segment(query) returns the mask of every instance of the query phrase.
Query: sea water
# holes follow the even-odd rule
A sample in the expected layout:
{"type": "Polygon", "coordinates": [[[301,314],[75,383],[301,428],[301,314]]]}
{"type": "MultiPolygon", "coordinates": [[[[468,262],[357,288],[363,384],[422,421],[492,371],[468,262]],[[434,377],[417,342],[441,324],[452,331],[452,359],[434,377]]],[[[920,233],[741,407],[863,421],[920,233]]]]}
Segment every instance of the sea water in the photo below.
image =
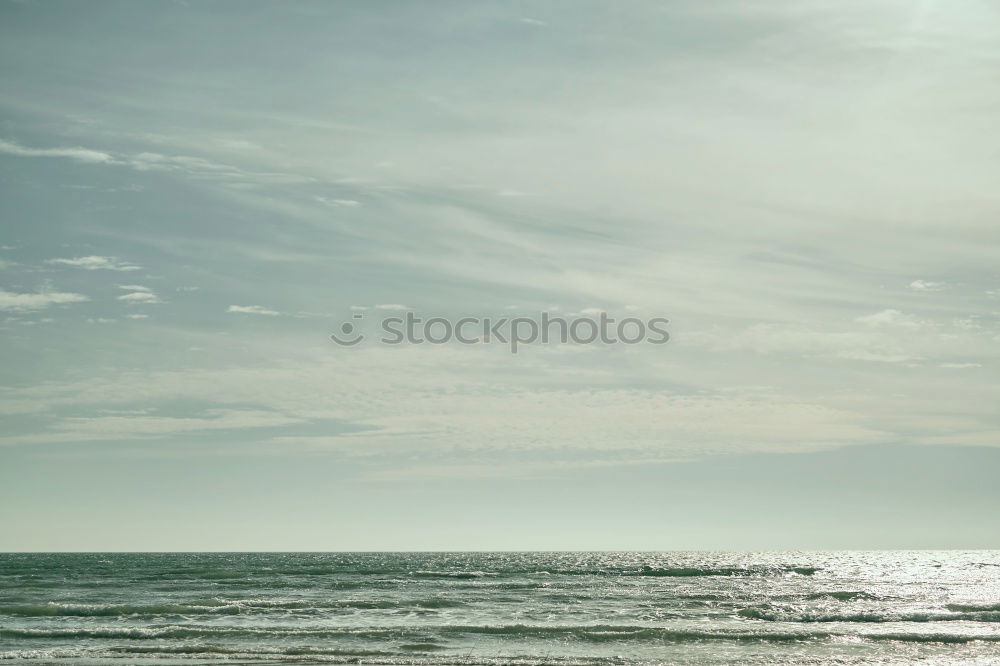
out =
{"type": "Polygon", "coordinates": [[[0,659],[9,664],[184,663],[541,664],[1000,664],[1000,551],[929,551],[919,552],[611,553],[304,553],[128,554],[0,554],[0,659]]]}

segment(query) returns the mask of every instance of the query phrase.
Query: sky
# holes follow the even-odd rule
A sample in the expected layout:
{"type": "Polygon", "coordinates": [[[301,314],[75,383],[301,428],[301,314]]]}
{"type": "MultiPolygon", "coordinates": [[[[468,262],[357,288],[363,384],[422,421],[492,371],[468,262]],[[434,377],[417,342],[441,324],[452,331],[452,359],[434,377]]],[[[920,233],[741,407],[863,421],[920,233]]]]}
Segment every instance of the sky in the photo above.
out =
{"type": "Polygon", "coordinates": [[[846,0],[563,2],[79,2],[4,0],[0,13],[0,550],[298,550],[999,548],[1000,470],[1000,139],[997,132],[1000,8],[985,0],[846,0]],[[366,326],[407,311],[423,317],[609,316],[670,319],[668,344],[530,344],[513,353],[499,344],[337,345],[330,338],[345,322],[366,326]]]}

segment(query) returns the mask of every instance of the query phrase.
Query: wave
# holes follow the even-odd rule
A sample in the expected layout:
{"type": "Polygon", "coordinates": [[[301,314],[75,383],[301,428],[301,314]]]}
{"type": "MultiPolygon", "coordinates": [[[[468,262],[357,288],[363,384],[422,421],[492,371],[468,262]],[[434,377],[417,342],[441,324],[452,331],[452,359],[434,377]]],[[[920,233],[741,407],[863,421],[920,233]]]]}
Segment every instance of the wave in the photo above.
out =
{"type": "Polygon", "coordinates": [[[219,568],[183,568],[179,569],[169,569],[146,575],[137,577],[142,580],[155,580],[188,577],[206,580],[218,580],[246,578],[250,572],[233,569],[219,568]]]}
{"type": "Polygon", "coordinates": [[[316,566],[287,568],[277,567],[269,567],[246,569],[225,569],[213,568],[207,569],[187,568],[164,570],[138,577],[143,580],[165,580],[183,578],[189,578],[207,580],[256,579],[280,576],[296,577],[303,576],[376,576],[430,578],[476,578],[500,575],[500,572],[449,570],[421,570],[415,571],[393,567],[373,567],[369,568],[359,567],[316,566]]]}
{"type": "Polygon", "coordinates": [[[983,604],[971,603],[954,603],[945,605],[949,610],[961,612],[1000,612],[1000,603],[987,603],[983,604]]]}
{"type": "Polygon", "coordinates": [[[289,629],[277,627],[216,627],[193,625],[161,625],[144,627],[116,627],[42,628],[0,628],[0,638],[47,639],[58,639],[99,638],[135,640],[200,638],[223,639],[288,637],[339,638],[353,637],[364,638],[382,638],[405,634],[408,630],[372,629],[289,629]]]}
{"type": "Polygon", "coordinates": [[[123,654],[159,654],[192,655],[214,654],[229,655],[250,655],[259,656],[266,655],[299,656],[317,655],[332,656],[370,657],[386,656],[395,654],[390,651],[370,649],[330,648],[320,648],[309,646],[289,647],[278,650],[271,648],[257,648],[245,646],[199,645],[178,645],[176,646],[114,646],[106,648],[108,652],[123,654]]]}
{"type": "Polygon", "coordinates": [[[434,579],[438,578],[463,580],[484,578],[499,575],[495,573],[480,571],[418,571],[408,575],[411,577],[418,578],[427,578],[434,579]]]}
{"type": "Polygon", "coordinates": [[[476,635],[492,635],[519,638],[577,639],[592,642],[631,640],[660,640],[674,642],[694,640],[763,641],[793,641],[830,637],[829,632],[726,632],[673,630],[665,628],[629,625],[603,625],[547,626],[518,624],[514,625],[447,625],[431,627],[419,627],[336,629],[288,629],[276,627],[260,628],[230,628],[183,625],[159,627],[113,627],[30,629],[0,629],[0,638],[51,639],[109,638],[141,640],[178,639],[294,638],[323,639],[342,638],[397,639],[435,634],[439,636],[476,635]]]}
{"type": "Polygon", "coordinates": [[[861,638],[874,641],[892,641],[926,643],[941,643],[962,644],[980,642],[1000,642],[1000,635],[969,635],[936,633],[932,634],[912,633],[887,633],[883,634],[871,634],[859,636],[861,638]]]}
{"type": "Polygon", "coordinates": [[[399,649],[411,652],[424,652],[444,650],[447,649],[446,646],[431,642],[423,642],[419,643],[406,643],[399,645],[399,649]]]}
{"type": "MultiPolygon", "coordinates": [[[[845,637],[876,641],[887,641],[965,643],[977,641],[1000,642],[1000,634],[972,635],[944,633],[907,633],[849,634],[827,631],[805,631],[688,630],[636,625],[590,625],[554,626],[517,624],[513,625],[445,625],[420,627],[333,629],[291,629],[276,627],[243,628],[182,625],[151,627],[113,627],[26,629],[0,629],[0,638],[41,639],[45,640],[99,638],[126,640],[194,639],[229,640],[244,638],[319,639],[413,640],[405,645],[433,646],[434,650],[446,648],[436,641],[466,635],[491,635],[517,639],[549,639],[562,642],[572,640],[595,643],[612,642],[650,642],[679,643],[705,641],[783,643],[821,640],[845,637]]],[[[196,645],[156,646],[174,649],[195,649],[196,645]]],[[[289,646],[286,650],[311,650],[310,646],[289,646]]],[[[250,648],[234,646],[242,653],[250,648]]],[[[140,648],[119,648],[133,651],[140,648]]]]}
{"type": "Polygon", "coordinates": [[[204,605],[170,604],[137,605],[125,604],[68,604],[51,602],[46,604],[15,605],[0,607],[0,614],[11,616],[32,617],[113,616],[148,615],[233,614],[240,614],[241,608],[237,605],[204,605]]]}
{"type": "Polygon", "coordinates": [[[745,618],[776,622],[807,623],[824,623],[843,622],[870,623],[913,622],[920,623],[953,621],[1000,622],[1000,611],[986,611],[951,613],[933,612],[911,613],[896,613],[885,611],[872,611],[852,613],[831,613],[788,611],[779,611],[763,608],[747,608],[737,611],[738,615],[745,618]]]}
{"type": "Polygon", "coordinates": [[[289,577],[334,576],[340,575],[347,576],[400,575],[408,572],[395,568],[368,568],[325,566],[304,566],[302,567],[258,567],[237,569],[215,568],[188,568],[166,569],[135,577],[139,580],[170,580],[174,579],[225,580],[235,579],[256,580],[281,576],[289,577]]]}
{"type": "Polygon", "coordinates": [[[644,567],[636,569],[621,569],[617,568],[601,569],[578,569],[530,572],[536,574],[543,574],[548,573],[558,575],[593,576],[650,577],[733,577],[778,576],[792,574],[811,576],[822,569],[818,567],[780,566],[750,566],[746,567],[728,566],[721,567],[644,567]]]}
{"type": "Polygon", "coordinates": [[[627,567],[548,569],[524,568],[489,571],[477,570],[408,570],[395,567],[346,567],[327,566],[284,568],[273,567],[248,569],[204,568],[186,568],[165,570],[140,576],[135,580],[174,580],[191,579],[216,581],[221,584],[235,584],[241,581],[255,584],[259,581],[281,577],[367,577],[380,576],[394,578],[473,580],[486,578],[532,576],[571,576],[674,577],[749,576],[771,576],[793,574],[811,576],[822,568],[811,566],[752,566],[669,567],[627,567]]]}
{"type": "Polygon", "coordinates": [[[805,599],[811,600],[834,599],[841,601],[857,601],[861,600],[868,601],[880,601],[885,600],[885,597],[863,591],[824,591],[805,595],[805,599]]]}
{"type": "Polygon", "coordinates": [[[346,608],[369,609],[393,609],[418,608],[427,609],[450,608],[458,608],[466,606],[466,603],[458,600],[448,599],[433,598],[429,599],[405,600],[401,601],[391,600],[343,600],[315,606],[319,608],[346,608]]]}
{"type": "Polygon", "coordinates": [[[22,604],[0,606],[0,615],[24,617],[152,616],[169,615],[234,615],[289,610],[360,609],[396,609],[415,608],[430,609],[463,607],[465,603],[457,600],[441,598],[403,600],[381,599],[351,599],[331,601],[296,600],[201,600],[184,603],[171,603],[142,605],[128,604],[72,604],[68,603],[22,604]]]}
{"type": "Polygon", "coordinates": [[[129,646],[107,650],[73,649],[20,650],[0,653],[0,660],[31,660],[37,663],[48,663],[52,660],[63,660],[84,659],[88,663],[147,656],[161,655],[169,660],[165,663],[178,663],[168,657],[175,655],[197,660],[199,664],[206,660],[223,660],[230,663],[282,662],[295,664],[312,663],[351,664],[368,663],[392,666],[592,666],[600,665],[620,666],[624,663],[621,658],[592,656],[583,657],[548,655],[542,658],[536,655],[512,655],[474,656],[470,654],[456,655],[447,654],[441,655],[399,653],[375,650],[347,650],[316,648],[289,648],[278,651],[264,651],[214,646],[165,647],[161,648],[129,646]]]}

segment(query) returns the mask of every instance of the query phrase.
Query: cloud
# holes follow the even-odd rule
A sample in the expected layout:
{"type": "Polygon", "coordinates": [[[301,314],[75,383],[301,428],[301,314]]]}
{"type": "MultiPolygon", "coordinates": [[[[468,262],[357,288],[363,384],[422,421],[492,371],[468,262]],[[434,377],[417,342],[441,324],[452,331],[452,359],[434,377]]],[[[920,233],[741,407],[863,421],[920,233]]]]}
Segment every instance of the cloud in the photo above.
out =
{"type": "Polygon", "coordinates": [[[218,177],[223,176],[239,176],[242,172],[234,167],[216,163],[197,157],[181,155],[167,155],[150,152],[143,152],[137,154],[123,157],[124,163],[134,169],[140,171],[179,171],[197,175],[218,177]]]}
{"type": "Polygon", "coordinates": [[[910,315],[905,314],[898,310],[894,309],[886,309],[879,312],[869,315],[857,317],[855,321],[874,328],[890,326],[894,326],[906,328],[920,328],[926,325],[926,323],[910,315]]]}
{"type": "MultiPolygon", "coordinates": [[[[77,143],[100,148],[106,177],[154,182],[160,173],[180,195],[166,202],[132,198],[117,216],[95,221],[108,238],[142,233],[178,265],[156,265],[175,284],[208,284],[215,270],[247,281],[213,308],[234,313],[288,318],[288,330],[260,341],[211,337],[203,320],[163,341],[182,350],[199,343],[209,367],[222,344],[257,345],[249,358],[272,362],[286,345],[303,355],[295,331],[316,329],[260,304],[260,281],[272,276],[301,299],[287,310],[320,309],[330,287],[361,275],[377,275],[398,288],[389,296],[361,280],[347,303],[433,300],[457,311],[559,302],[567,313],[591,306],[631,302],[676,321],[675,342],[658,350],[567,346],[529,352],[497,366],[469,364],[477,349],[435,349],[376,410],[359,399],[395,381],[408,350],[395,349],[383,367],[341,367],[377,355],[339,354],[300,391],[301,372],[264,369],[228,384],[236,392],[264,386],[246,401],[269,406],[286,392],[315,410],[336,409],[340,418],[376,422],[384,432],[440,432],[450,442],[492,436],[489,415],[451,435],[449,393],[478,391],[482,406],[460,398],[471,413],[543,384],[599,389],[617,382],[692,391],[757,381],[778,384],[774,397],[858,412],[879,426],[949,399],[961,404],[939,407],[965,413],[977,381],[989,397],[988,371],[942,369],[938,363],[978,362],[996,368],[998,319],[983,312],[982,333],[952,319],[981,309],[979,301],[957,298],[960,284],[979,296],[993,285],[990,201],[982,196],[991,153],[975,130],[988,116],[943,127],[938,119],[979,107],[986,66],[956,58],[937,64],[933,50],[912,44],[876,72],[871,65],[881,27],[866,11],[800,12],[708,8],[676,17],[688,28],[725,31],[720,49],[688,49],[688,42],[645,40],[650,36],[609,26],[604,55],[589,47],[587,25],[559,36],[588,57],[550,60],[547,69],[505,60],[494,107],[442,90],[473,90],[488,83],[450,70],[443,81],[429,60],[414,88],[442,94],[401,120],[379,107],[398,70],[367,61],[377,80],[349,81],[359,100],[337,127],[314,108],[217,107],[220,126],[190,124],[172,136],[142,136],[146,129],[104,115],[74,126],[78,139],[38,139],[39,147],[77,143]],[[321,181],[306,187],[265,189],[253,169],[307,173],[321,181]],[[218,150],[218,140],[239,127],[262,146],[250,156],[218,150]],[[915,390],[910,362],[919,361],[928,383],[952,382],[932,399],[915,390]],[[948,70],[935,94],[913,104],[925,87],[907,84],[937,68],[948,70]],[[178,229],[131,224],[159,204],[178,229]],[[553,75],[584,77],[583,84],[532,97],[553,75]],[[330,406],[316,403],[346,371],[351,390],[330,406]],[[213,210],[204,183],[250,187],[221,193],[228,207],[213,210]],[[721,78],[738,86],[741,104],[734,109],[711,83],[721,78]],[[912,215],[896,215],[900,193],[908,193],[912,215]],[[773,39],[756,39],[760,22],[774,22],[773,39]],[[876,113],[855,117],[868,98],[880,100],[876,113]],[[214,253],[235,239],[244,239],[248,249],[214,253]],[[196,233],[203,219],[212,219],[219,233],[196,233]],[[906,254],[887,241],[903,237],[910,241],[906,254]],[[937,202],[951,202],[946,228],[937,202]],[[506,378],[530,367],[530,375],[506,385],[506,378]],[[444,378],[432,387],[419,383],[434,375],[444,378]],[[887,300],[886,293],[901,293],[910,300],[887,300]],[[700,342],[691,333],[716,331],[700,342]],[[650,91],[651,76],[666,83],[650,91]],[[609,71],[615,94],[606,94],[609,71]]],[[[543,440],[573,446],[577,414],[563,397],[548,395],[552,414],[524,412],[540,426],[511,440],[524,447],[543,440]]],[[[711,423],[727,412],[650,395],[649,409],[694,413],[711,423]]],[[[134,101],[149,111],[179,93],[201,108],[210,88],[193,85],[134,101]]],[[[545,21],[527,9],[506,17],[507,30],[537,38],[545,21]]],[[[648,396],[635,394],[636,408],[615,413],[610,402],[600,409],[629,428],[650,418],[640,407],[648,396]]],[[[169,371],[155,381],[128,384],[123,400],[171,381],[169,371]]],[[[78,251],[115,251],[153,268],[145,256],[99,245],[78,251]]],[[[210,397],[227,376],[197,377],[210,397]]],[[[75,153],[18,148],[19,152],[80,160],[75,153]]],[[[310,89],[307,81],[283,80],[293,98],[310,89]]],[[[734,412],[756,424],[766,411],[741,407],[734,412]]],[[[808,437],[825,424],[806,421],[795,437],[808,437]]],[[[67,114],[85,115],[77,100],[68,100],[67,114]]],[[[664,447],[680,434],[662,425],[664,447]]],[[[172,355],[149,360],[170,371],[172,355]]],[[[187,377],[169,397],[186,396],[187,377]]],[[[506,414],[518,420],[520,405],[512,402],[506,414]]],[[[143,273],[110,273],[133,282],[143,273]]],[[[219,72],[232,64],[222,49],[219,72]]],[[[143,366],[124,355],[122,367],[143,366]]],[[[375,312],[406,307],[389,302],[375,312]]],[[[618,443],[620,433],[598,433],[618,443]]]]}
{"type": "Polygon", "coordinates": [[[0,443],[14,443],[25,444],[34,442],[43,443],[102,440],[120,440],[164,437],[172,434],[202,431],[263,428],[287,425],[298,423],[301,419],[268,410],[218,408],[206,410],[199,415],[188,417],[171,417],[150,415],[148,409],[128,410],[122,415],[79,417],[68,418],[54,425],[50,431],[24,436],[13,436],[0,439],[0,443]]]}
{"type": "Polygon", "coordinates": [[[851,360],[866,361],[881,363],[906,363],[920,360],[921,357],[913,356],[903,352],[891,352],[873,351],[862,349],[848,349],[841,352],[838,357],[851,360]]]}
{"type": "Polygon", "coordinates": [[[320,196],[315,198],[324,204],[335,207],[357,207],[361,205],[360,201],[349,199],[337,199],[322,197],[320,196]]]}
{"type": "Polygon", "coordinates": [[[128,314],[124,316],[128,319],[138,320],[145,319],[146,319],[150,316],[146,314],[128,314]]]}
{"type": "Polygon", "coordinates": [[[72,159],[76,161],[95,164],[106,163],[113,163],[114,159],[109,153],[77,147],[71,148],[53,148],[45,149],[29,148],[8,141],[0,140],[0,153],[25,157],[59,157],[72,159]]]}
{"type": "Polygon", "coordinates": [[[136,264],[120,261],[116,258],[107,256],[90,255],[76,258],[60,258],[47,260],[46,263],[50,264],[65,265],[80,268],[87,270],[109,270],[126,272],[140,270],[142,267],[136,264]]]}
{"type": "Polygon", "coordinates": [[[957,318],[952,321],[952,325],[958,329],[969,330],[978,330],[983,328],[982,322],[980,320],[978,315],[970,315],[972,316],[961,318],[957,318]]]}
{"type": "Polygon", "coordinates": [[[809,358],[846,359],[877,362],[904,362],[918,359],[920,355],[904,348],[901,341],[885,330],[822,330],[800,325],[766,323],[753,325],[739,331],[713,330],[687,333],[681,339],[683,344],[706,348],[719,352],[734,352],[749,351],[763,355],[792,355],[809,358]]]}
{"type": "Polygon", "coordinates": [[[156,294],[148,287],[141,285],[118,285],[120,289],[127,290],[131,292],[117,297],[117,300],[123,301],[132,304],[158,304],[162,302],[156,294]]]}
{"type": "Polygon", "coordinates": [[[259,305],[242,306],[240,305],[230,305],[225,312],[234,313],[249,314],[271,316],[278,316],[281,314],[278,311],[272,310],[259,305]]]}
{"type": "Polygon", "coordinates": [[[916,291],[939,291],[945,287],[945,283],[939,282],[920,280],[915,280],[909,284],[909,288],[916,291]]]}
{"type": "MultiPolygon", "coordinates": [[[[210,161],[200,157],[185,155],[169,155],[152,152],[129,153],[115,153],[85,148],[30,148],[12,142],[0,140],[0,153],[24,157],[44,157],[67,158],[83,163],[125,167],[140,172],[154,171],[179,173],[203,180],[223,181],[235,186],[250,183],[286,184],[291,183],[313,182],[315,178],[284,173],[247,171],[234,166],[210,161]]],[[[135,185],[124,189],[135,190],[135,185]]],[[[338,205],[354,205],[350,203],[342,203],[338,205]]],[[[346,202],[351,200],[331,200],[346,202]]]]}
{"type": "MultiPolygon", "coordinates": [[[[346,455],[381,456],[391,465],[401,451],[480,453],[499,450],[577,451],[580,459],[604,458],[602,451],[670,456],[741,450],[801,450],[880,440],[885,437],[853,405],[825,405],[785,394],[682,395],[666,391],[593,386],[592,370],[564,368],[561,378],[570,388],[526,384],[508,364],[508,357],[486,349],[372,349],[350,354],[264,366],[238,364],[224,369],[203,367],[158,371],[133,371],[69,382],[0,390],[0,406],[9,400],[37,409],[39,403],[49,405],[54,417],[36,436],[93,439],[119,429],[138,434],[140,424],[101,420],[102,431],[92,419],[80,420],[88,405],[105,409],[145,408],[178,399],[205,400],[206,405],[218,404],[222,395],[229,404],[268,411],[270,416],[312,425],[297,432],[264,433],[269,437],[308,437],[320,449],[331,447],[346,455]],[[330,429],[345,423],[353,424],[351,432],[330,429]],[[390,371],[394,381],[384,381],[390,371]]],[[[164,430],[190,427],[184,421],[156,421],[164,430]]],[[[541,372],[551,379],[542,366],[526,366],[522,378],[530,378],[541,372]]]]}
{"type": "Polygon", "coordinates": [[[402,304],[378,304],[374,306],[376,309],[387,310],[406,310],[411,309],[407,306],[402,304]]]}
{"type": "Polygon", "coordinates": [[[62,292],[16,293],[0,289],[0,311],[28,311],[44,309],[51,306],[78,302],[89,301],[88,297],[81,294],[62,292]]]}

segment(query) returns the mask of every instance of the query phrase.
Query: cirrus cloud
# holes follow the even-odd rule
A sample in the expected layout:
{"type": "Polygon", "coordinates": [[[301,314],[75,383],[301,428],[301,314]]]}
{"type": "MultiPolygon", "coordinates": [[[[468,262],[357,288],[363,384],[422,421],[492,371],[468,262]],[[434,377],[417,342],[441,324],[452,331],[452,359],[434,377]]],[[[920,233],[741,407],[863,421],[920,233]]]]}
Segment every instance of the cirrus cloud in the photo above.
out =
{"type": "Polygon", "coordinates": [[[63,265],[89,270],[107,270],[127,272],[139,270],[143,267],[133,263],[119,261],[116,257],[94,255],[72,258],[59,258],[47,260],[46,264],[63,265]]]}
{"type": "Polygon", "coordinates": [[[162,302],[159,298],[150,288],[140,285],[119,285],[119,288],[130,292],[119,296],[115,299],[130,304],[158,304],[162,302]]]}
{"type": "Polygon", "coordinates": [[[100,151],[77,147],[64,147],[41,149],[27,147],[0,139],[0,153],[24,157],[57,157],[73,159],[80,162],[97,164],[114,162],[114,158],[110,154],[100,151]]]}
{"type": "Polygon", "coordinates": [[[57,305],[81,302],[89,300],[87,296],[75,293],[63,292],[16,293],[0,289],[0,311],[30,311],[44,309],[53,305],[57,305]]]}
{"type": "Polygon", "coordinates": [[[249,314],[269,316],[280,316],[279,312],[263,307],[265,306],[255,305],[244,306],[238,305],[231,305],[227,308],[226,312],[230,313],[249,314]]]}

